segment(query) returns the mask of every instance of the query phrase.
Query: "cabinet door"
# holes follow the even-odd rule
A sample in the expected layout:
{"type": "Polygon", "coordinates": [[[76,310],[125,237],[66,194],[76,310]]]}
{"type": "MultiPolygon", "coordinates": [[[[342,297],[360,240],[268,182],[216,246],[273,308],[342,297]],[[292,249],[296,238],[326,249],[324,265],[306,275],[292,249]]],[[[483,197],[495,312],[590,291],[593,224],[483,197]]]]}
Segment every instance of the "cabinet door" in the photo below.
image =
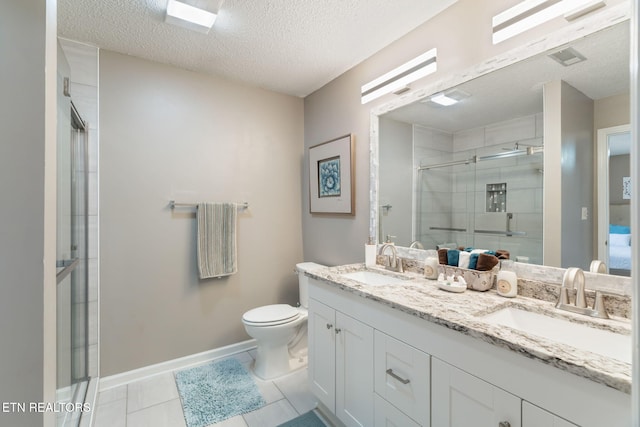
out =
{"type": "Polygon", "coordinates": [[[335,347],[336,339],[335,310],[315,300],[310,299],[308,316],[308,372],[310,389],[313,393],[331,412],[335,413],[335,347]]]}
{"type": "Polygon", "coordinates": [[[430,356],[423,352],[379,331],[375,331],[374,338],[374,368],[375,392],[421,425],[430,426],[430,356]]]}
{"type": "Polygon", "coordinates": [[[336,312],[336,416],[348,427],[354,427],[358,426],[369,427],[373,425],[373,329],[366,325],[340,312],[336,312]]]}
{"type": "Polygon", "coordinates": [[[377,394],[374,397],[375,406],[374,413],[375,418],[374,423],[374,427],[424,427],[417,423],[377,394]]]}
{"type": "Polygon", "coordinates": [[[576,425],[565,420],[524,400],[522,403],[522,427],[577,427],[576,425]]]}
{"type": "Polygon", "coordinates": [[[431,392],[432,400],[432,425],[442,427],[499,427],[501,422],[508,422],[511,427],[521,427],[521,399],[469,374],[435,358],[432,358],[432,388],[431,392]]]}

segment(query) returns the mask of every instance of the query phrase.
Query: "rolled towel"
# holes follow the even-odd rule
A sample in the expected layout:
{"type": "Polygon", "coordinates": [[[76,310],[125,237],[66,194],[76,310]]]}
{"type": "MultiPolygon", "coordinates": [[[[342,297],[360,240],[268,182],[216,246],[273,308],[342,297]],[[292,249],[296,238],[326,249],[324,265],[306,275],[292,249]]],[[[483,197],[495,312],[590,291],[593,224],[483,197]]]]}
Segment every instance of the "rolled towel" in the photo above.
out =
{"type": "Polygon", "coordinates": [[[448,265],[453,266],[458,266],[459,257],[460,251],[457,249],[452,249],[448,250],[447,255],[448,265]]]}
{"type": "Polygon", "coordinates": [[[459,254],[459,258],[458,265],[461,268],[469,269],[469,263],[471,254],[470,253],[465,251],[461,251],[459,254]]]}
{"type": "Polygon", "coordinates": [[[502,260],[506,260],[510,259],[510,252],[507,250],[502,249],[498,249],[497,251],[496,249],[496,255],[498,259],[502,260]]]}
{"type": "Polygon", "coordinates": [[[447,265],[448,263],[448,256],[447,258],[448,249],[444,248],[442,248],[437,250],[439,262],[439,264],[442,264],[447,265]]]}
{"type": "Polygon", "coordinates": [[[469,265],[468,269],[476,269],[479,254],[487,252],[487,250],[485,249],[471,249],[471,253],[469,265]]]}
{"type": "Polygon", "coordinates": [[[476,267],[476,270],[481,271],[489,271],[499,263],[498,257],[486,253],[478,254],[478,259],[476,267]]]}
{"type": "Polygon", "coordinates": [[[476,269],[477,265],[478,258],[480,254],[478,253],[471,253],[470,256],[468,269],[476,269]]]}

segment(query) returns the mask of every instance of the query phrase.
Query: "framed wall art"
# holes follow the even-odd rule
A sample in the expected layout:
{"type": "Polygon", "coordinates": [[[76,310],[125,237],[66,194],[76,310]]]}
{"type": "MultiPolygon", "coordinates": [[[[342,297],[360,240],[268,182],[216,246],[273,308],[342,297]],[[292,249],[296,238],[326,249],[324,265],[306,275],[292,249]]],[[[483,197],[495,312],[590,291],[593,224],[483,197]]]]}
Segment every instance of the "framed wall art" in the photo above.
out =
{"type": "Polygon", "coordinates": [[[623,199],[631,199],[631,177],[623,177],[623,189],[622,193],[623,195],[623,199]]]}
{"type": "Polygon", "coordinates": [[[355,215],[354,148],[353,136],[350,134],[310,147],[309,151],[310,213],[315,214],[340,214],[355,215]]]}

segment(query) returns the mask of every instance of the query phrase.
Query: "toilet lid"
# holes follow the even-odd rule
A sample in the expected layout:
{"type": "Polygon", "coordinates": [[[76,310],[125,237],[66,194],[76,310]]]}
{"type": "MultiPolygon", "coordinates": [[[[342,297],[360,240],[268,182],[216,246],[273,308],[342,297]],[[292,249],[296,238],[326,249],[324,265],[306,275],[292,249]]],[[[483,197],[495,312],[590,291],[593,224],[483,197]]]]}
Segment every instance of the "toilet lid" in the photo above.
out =
{"type": "Polygon", "coordinates": [[[293,320],[299,316],[299,310],[287,304],[274,304],[255,308],[246,312],[243,316],[243,320],[246,322],[256,324],[264,324],[276,322],[284,322],[293,320]]]}

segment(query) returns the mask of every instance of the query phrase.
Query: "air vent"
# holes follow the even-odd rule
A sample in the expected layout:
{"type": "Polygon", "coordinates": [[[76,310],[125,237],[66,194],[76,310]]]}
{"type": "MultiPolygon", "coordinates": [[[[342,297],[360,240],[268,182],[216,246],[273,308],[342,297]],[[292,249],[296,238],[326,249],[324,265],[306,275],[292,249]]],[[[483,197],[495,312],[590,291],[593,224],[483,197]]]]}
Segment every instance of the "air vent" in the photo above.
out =
{"type": "Polygon", "coordinates": [[[575,64],[586,60],[586,58],[581,54],[574,49],[570,47],[571,48],[564,49],[549,55],[548,56],[564,66],[570,66],[575,64]]]}

